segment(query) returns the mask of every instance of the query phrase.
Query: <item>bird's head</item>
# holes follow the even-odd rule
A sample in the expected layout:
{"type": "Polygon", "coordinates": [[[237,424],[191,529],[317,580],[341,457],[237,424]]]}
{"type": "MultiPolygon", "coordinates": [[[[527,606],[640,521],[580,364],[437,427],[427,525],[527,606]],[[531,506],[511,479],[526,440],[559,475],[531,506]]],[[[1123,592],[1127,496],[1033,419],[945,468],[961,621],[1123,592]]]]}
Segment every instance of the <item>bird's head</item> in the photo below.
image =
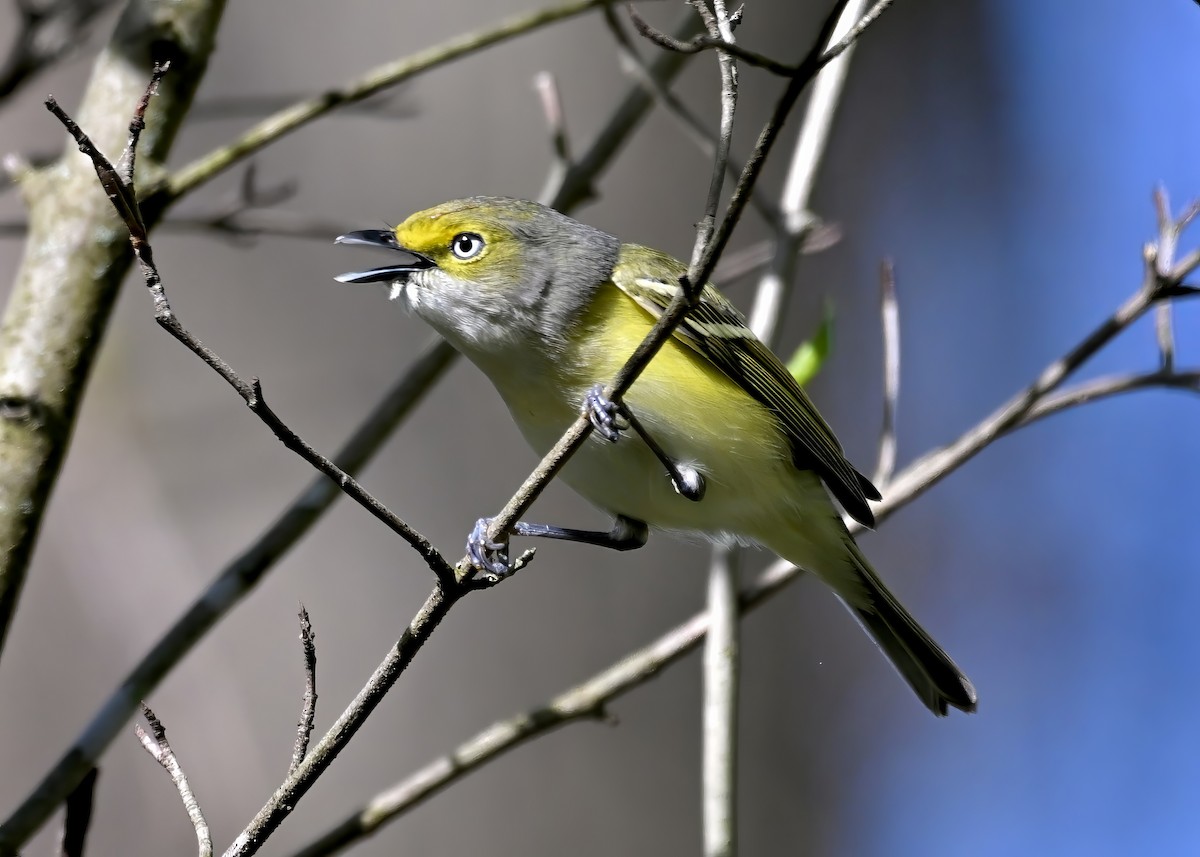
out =
{"type": "Polygon", "coordinates": [[[393,229],[355,231],[337,238],[338,243],[383,247],[401,253],[399,262],[364,271],[343,274],[335,279],[348,283],[380,283],[389,287],[391,299],[401,298],[410,309],[461,348],[488,350],[525,341],[532,336],[558,341],[575,315],[610,276],[620,246],[615,238],[535,202],[497,197],[476,197],[448,202],[413,214],[393,229]]]}

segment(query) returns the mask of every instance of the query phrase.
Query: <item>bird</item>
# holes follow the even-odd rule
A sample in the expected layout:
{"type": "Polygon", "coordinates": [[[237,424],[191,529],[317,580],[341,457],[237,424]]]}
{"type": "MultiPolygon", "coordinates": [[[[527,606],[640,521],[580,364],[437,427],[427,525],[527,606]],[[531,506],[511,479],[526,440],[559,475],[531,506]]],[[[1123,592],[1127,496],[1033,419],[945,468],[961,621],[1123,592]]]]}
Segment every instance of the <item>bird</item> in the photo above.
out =
{"type": "MultiPolygon", "coordinates": [[[[973,713],[978,699],[973,684],[884,584],[850,534],[836,505],[866,527],[876,523],[869,501],[882,499],[872,482],[851,465],[835,435],[789,370],[749,328],[742,313],[711,284],[705,285],[696,304],[622,397],[609,401],[602,384],[615,376],[677,293],[688,266],[664,252],[627,242],[533,201],[481,195],[448,202],[414,213],[394,228],[352,231],[337,238],[337,243],[385,248],[398,254],[391,264],[337,276],[341,283],[376,283],[453,345],[491,380],[527,443],[543,455],[583,412],[595,428],[558,477],[615,521],[608,532],[518,521],[510,534],[566,539],[628,551],[646,544],[650,529],[760,545],[817,577],[837,595],[928,709],[941,717],[951,708],[973,713]]],[[[500,576],[509,573],[508,534],[489,542],[486,517],[477,523],[468,541],[469,556],[479,569],[500,576]]]]}

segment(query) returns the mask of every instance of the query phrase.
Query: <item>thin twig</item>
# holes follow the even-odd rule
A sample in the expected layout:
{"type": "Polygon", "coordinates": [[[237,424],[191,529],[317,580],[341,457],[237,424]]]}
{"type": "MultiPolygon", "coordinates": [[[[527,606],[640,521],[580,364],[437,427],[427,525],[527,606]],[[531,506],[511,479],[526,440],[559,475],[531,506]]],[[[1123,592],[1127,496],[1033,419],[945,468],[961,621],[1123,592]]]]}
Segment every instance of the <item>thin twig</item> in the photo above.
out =
{"type": "MultiPolygon", "coordinates": [[[[298,213],[273,208],[292,198],[299,189],[299,182],[290,179],[267,185],[259,183],[255,162],[251,161],[247,166],[234,192],[208,212],[170,216],[156,228],[172,231],[209,232],[236,242],[250,243],[251,239],[262,236],[290,237],[328,242],[330,234],[336,234],[343,226],[330,220],[304,216],[298,213]]],[[[0,222],[0,235],[24,235],[29,227],[26,220],[0,222]]]]}
{"type": "Polygon", "coordinates": [[[83,857],[87,835],[90,825],[94,801],[94,791],[98,776],[98,768],[92,767],[67,797],[65,804],[65,812],[59,847],[59,857],[83,857]]]}
{"type": "Polygon", "coordinates": [[[317,695],[316,686],[316,651],[313,631],[309,615],[305,607],[301,605],[299,610],[300,634],[305,671],[305,685],[303,694],[301,715],[297,725],[297,732],[291,762],[288,771],[289,776],[296,770],[306,757],[315,721],[317,695]]]}
{"type": "Polygon", "coordinates": [[[144,281],[153,301],[155,321],[217,373],[240,395],[252,412],[264,422],[284,445],[341,486],[342,490],[408,543],[440,579],[453,579],[453,569],[427,539],[367,491],[351,476],[315,450],[295,432],[266,404],[259,379],[246,381],[228,364],[184,327],[171,307],[153,256],[153,249],[132,182],[132,166],[147,104],[167,68],[156,67],[154,75],[130,125],[129,142],[121,161],[125,174],[115,168],[51,96],[45,105],[63,124],[75,140],[80,150],[92,160],[101,183],[129,232],[131,244],[141,267],[144,281]]]}
{"type": "Polygon", "coordinates": [[[1124,302],[1114,313],[1062,357],[1046,367],[1029,387],[1020,392],[948,447],[933,452],[916,461],[891,482],[885,500],[890,503],[893,495],[915,498],[946,475],[944,468],[954,469],[1026,419],[1032,410],[1061,386],[1063,382],[1118,334],[1126,329],[1160,301],[1199,296],[1200,291],[1176,284],[1171,278],[1164,279],[1156,270],[1152,244],[1147,254],[1145,279],[1140,289],[1124,302]]]}
{"type": "Polygon", "coordinates": [[[883,413],[876,468],[873,481],[883,494],[894,472],[897,457],[896,413],[898,404],[900,379],[900,337],[899,308],[896,290],[894,267],[889,259],[881,264],[880,304],[883,351],[883,413]]]}
{"type": "Polygon", "coordinates": [[[155,714],[146,704],[141,704],[142,713],[150,727],[150,734],[139,724],[135,724],[135,733],[143,747],[168,773],[174,783],[194,828],[197,840],[199,857],[213,857],[213,847],[210,830],[201,809],[175,753],[168,742],[165,729],[155,714]]]}
{"type": "MultiPolygon", "coordinates": [[[[815,80],[793,153],[781,200],[782,231],[776,238],[780,245],[768,272],[760,281],[750,319],[752,329],[767,326],[765,320],[782,316],[794,281],[798,254],[819,222],[812,214],[812,196],[818,171],[828,144],[835,114],[842,95],[852,53],[852,45],[845,53],[829,63],[815,80]]],[[[830,37],[831,47],[839,43],[843,33],[850,32],[864,14],[865,0],[852,0],[844,8],[830,37]]]]}
{"type": "Polygon", "coordinates": [[[744,48],[721,36],[701,35],[686,41],[673,38],[656,29],[641,17],[631,2],[626,7],[631,20],[639,34],[661,48],[675,52],[687,54],[694,54],[705,50],[716,49],[722,54],[730,56],[783,77],[790,77],[796,72],[797,68],[775,60],[762,54],[744,48]]]}
{"type": "MultiPolygon", "coordinates": [[[[566,213],[595,196],[592,180],[600,174],[615,157],[629,137],[629,130],[639,124],[655,102],[653,92],[668,87],[689,59],[684,55],[662,53],[648,68],[649,80],[628,90],[587,152],[570,165],[559,186],[545,188],[539,201],[566,213]]],[[[699,25],[695,15],[683,13],[674,26],[673,33],[685,36],[695,32],[699,25]]]]}
{"type": "Polygon", "coordinates": [[[258,851],[270,835],[294,809],[296,805],[333,761],[381,701],[457,600],[469,590],[464,587],[445,587],[439,582],[408,626],[366,684],[329,730],[299,765],[293,770],[228,849],[223,857],[248,857],[258,851]]]}
{"type": "MultiPolygon", "coordinates": [[[[717,138],[691,109],[668,88],[656,84],[648,66],[631,42],[612,6],[607,6],[602,13],[617,45],[622,70],[643,84],[666,113],[709,162],[715,162],[718,142],[717,138]]],[[[774,228],[779,223],[779,214],[772,201],[767,199],[757,186],[751,194],[751,205],[767,224],[774,228]]],[[[732,156],[725,160],[727,176],[735,179],[740,175],[742,167],[732,156]]]]}
{"type": "MultiPolygon", "coordinates": [[[[269,570],[306,534],[333,502],[344,495],[336,483],[319,474],[267,530],[215,577],[209,586],[149,650],[102,705],[58,761],[5,824],[32,832],[40,823],[46,807],[53,807],[88,768],[96,763],[138,708],[138,699],[152,691],[192,648],[260,582],[269,570]]],[[[458,355],[452,347],[440,340],[430,344],[366,418],[334,459],[345,472],[358,472],[371,459],[396,427],[419,403],[458,355]]]]}
{"type": "Polygon", "coordinates": [[[1055,394],[1044,397],[1019,420],[1022,427],[1062,411],[1129,392],[1150,389],[1177,389],[1200,394],[1200,368],[1187,371],[1155,372],[1103,377],[1084,382],[1055,394]]]}
{"type": "Polygon", "coordinates": [[[496,26],[453,38],[403,59],[381,65],[339,88],[331,88],[314,97],[299,102],[264,119],[232,143],[201,157],[176,172],[165,184],[161,204],[167,205],[282,137],[342,106],[362,101],[430,70],[516,37],[603,6],[612,0],[575,0],[558,6],[513,16],[496,26]]]}
{"type": "MultiPolygon", "coordinates": [[[[721,77],[719,129],[709,188],[703,214],[697,226],[691,262],[691,268],[695,269],[712,240],[731,147],[738,92],[738,77],[736,61],[728,52],[720,52],[718,56],[721,77]]],[[[703,2],[694,4],[707,25],[722,38],[725,32],[732,34],[727,17],[711,14],[703,2]]],[[[707,276],[702,279],[691,279],[694,288],[700,288],[695,284],[707,281],[707,276]]],[[[695,272],[689,269],[689,276],[695,272]]]]}

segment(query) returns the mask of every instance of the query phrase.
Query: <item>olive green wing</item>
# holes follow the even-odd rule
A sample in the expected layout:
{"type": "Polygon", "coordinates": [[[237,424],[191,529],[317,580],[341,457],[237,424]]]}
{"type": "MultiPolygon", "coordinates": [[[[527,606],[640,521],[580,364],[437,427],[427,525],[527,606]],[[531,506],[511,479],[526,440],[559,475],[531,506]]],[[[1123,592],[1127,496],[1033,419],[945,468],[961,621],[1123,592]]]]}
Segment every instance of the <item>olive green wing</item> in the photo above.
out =
{"type": "MultiPolygon", "coordinates": [[[[850,516],[867,526],[874,526],[874,516],[867,501],[881,499],[878,490],[848,462],[838,441],[809,398],[778,357],[755,336],[736,307],[710,285],[705,287],[699,303],[674,331],[674,336],[708,361],[776,415],[790,440],[794,465],[817,473],[850,516]]],[[[659,317],[679,289],[676,277],[686,274],[686,267],[672,257],[647,248],[626,244],[612,276],[614,284],[652,316],[659,317]],[[649,278],[637,274],[649,270],[669,273],[671,279],[649,278]]]]}

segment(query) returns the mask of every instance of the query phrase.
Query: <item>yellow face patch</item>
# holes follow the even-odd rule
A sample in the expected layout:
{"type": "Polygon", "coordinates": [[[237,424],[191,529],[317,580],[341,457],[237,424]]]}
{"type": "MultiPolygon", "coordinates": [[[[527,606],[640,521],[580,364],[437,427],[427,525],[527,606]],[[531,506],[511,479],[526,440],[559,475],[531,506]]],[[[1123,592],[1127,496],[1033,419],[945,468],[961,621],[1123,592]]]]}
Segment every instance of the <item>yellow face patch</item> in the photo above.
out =
{"type": "Polygon", "coordinates": [[[482,201],[460,200],[440,205],[411,215],[394,230],[399,245],[430,259],[444,272],[457,278],[482,285],[495,278],[519,277],[521,271],[519,242],[505,222],[513,222],[513,211],[495,211],[482,201]]]}

